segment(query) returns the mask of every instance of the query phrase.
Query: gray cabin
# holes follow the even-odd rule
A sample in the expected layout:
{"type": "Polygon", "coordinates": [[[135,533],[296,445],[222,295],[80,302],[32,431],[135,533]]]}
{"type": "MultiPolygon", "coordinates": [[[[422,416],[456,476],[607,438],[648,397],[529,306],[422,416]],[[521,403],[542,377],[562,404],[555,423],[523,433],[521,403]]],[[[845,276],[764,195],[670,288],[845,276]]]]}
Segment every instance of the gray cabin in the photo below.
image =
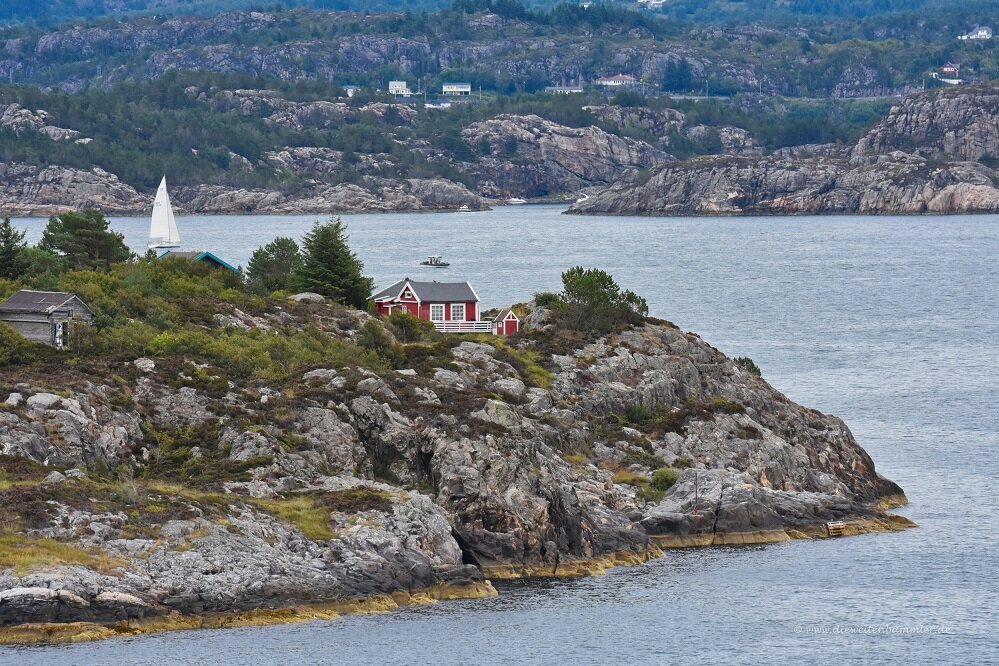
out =
{"type": "Polygon", "coordinates": [[[94,316],[93,311],[75,294],[64,292],[51,292],[20,290],[0,304],[0,320],[13,328],[28,340],[45,344],[58,348],[64,347],[68,341],[70,320],[90,324],[94,316]]]}

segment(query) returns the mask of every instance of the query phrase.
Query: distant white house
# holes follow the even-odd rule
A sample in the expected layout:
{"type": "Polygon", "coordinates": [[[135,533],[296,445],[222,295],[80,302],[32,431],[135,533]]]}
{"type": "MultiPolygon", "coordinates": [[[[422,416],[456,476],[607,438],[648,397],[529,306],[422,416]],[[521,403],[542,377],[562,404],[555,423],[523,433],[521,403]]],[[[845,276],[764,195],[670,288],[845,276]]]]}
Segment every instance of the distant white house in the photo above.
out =
{"type": "Polygon", "coordinates": [[[348,98],[352,98],[355,94],[355,93],[361,89],[360,86],[350,85],[341,86],[346,94],[347,94],[348,98]]]}
{"type": "Polygon", "coordinates": [[[958,37],[959,40],[990,40],[993,36],[993,32],[991,28],[986,26],[980,26],[966,34],[958,37]]]}
{"type": "Polygon", "coordinates": [[[600,78],[595,81],[596,85],[607,87],[618,87],[636,84],[636,78],[630,75],[621,73],[616,75],[600,78]]]}
{"type": "Polygon", "coordinates": [[[576,94],[585,92],[582,86],[570,86],[549,86],[545,88],[545,92],[556,94],[576,94]]]}
{"type": "Polygon", "coordinates": [[[471,94],[471,84],[462,82],[463,83],[443,83],[443,94],[446,96],[467,96],[471,94]]]}
{"type": "Polygon", "coordinates": [[[388,91],[391,95],[407,97],[412,96],[413,92],[409,90],[407,81],[389,81],[388,91]]]}

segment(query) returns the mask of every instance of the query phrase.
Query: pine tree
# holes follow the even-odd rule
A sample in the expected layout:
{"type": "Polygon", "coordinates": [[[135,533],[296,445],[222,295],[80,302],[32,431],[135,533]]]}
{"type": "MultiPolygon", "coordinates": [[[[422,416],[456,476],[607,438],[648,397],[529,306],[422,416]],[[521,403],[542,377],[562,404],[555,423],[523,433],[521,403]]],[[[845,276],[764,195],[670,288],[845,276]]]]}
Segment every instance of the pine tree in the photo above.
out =
{"type": "Polygon", "coordinates": [[[293,282],[296,289],[318,293],[336,301],[359,308],[365,308],[373,287],[372,279],[363,275],[363,264],[349,248],[345,225],[337,216],[326,223],[316,222],[311,230],[302,240],[302,265],[296,272],[293,282]]]}
{"type": "Polygon", "coordinates": [[[294,240],[284,237],[278,237],[271,242],[253,252],[247,266],[247,271],[249,282],[252,286],[268,293],[279,290],[286,290],[290,288],[292,275],[298,271],[302,262],[298,245],[294,240]]]}
{"type": "Polygon", "coordinates": [[[96,210],[85,210],[77,212],[68,212],[56,217],[51,217],[44,231],[38,247],[42,249],[62,256],[70,269],[84,269],[107,268],[113,263],[125,261],[134,256],[125,244],[123,234],[109,230],[109,223],[101,212],[96,210]]]}
{"type": "Polygon", "coordinates": [[[11,223],[10,218],[5,216],[0,226],[0,278],[15,280],[23,276],[27,270],[27,258],[24,251],[26,247],[24,240],[25,232],[17,230],[11,223]]]}

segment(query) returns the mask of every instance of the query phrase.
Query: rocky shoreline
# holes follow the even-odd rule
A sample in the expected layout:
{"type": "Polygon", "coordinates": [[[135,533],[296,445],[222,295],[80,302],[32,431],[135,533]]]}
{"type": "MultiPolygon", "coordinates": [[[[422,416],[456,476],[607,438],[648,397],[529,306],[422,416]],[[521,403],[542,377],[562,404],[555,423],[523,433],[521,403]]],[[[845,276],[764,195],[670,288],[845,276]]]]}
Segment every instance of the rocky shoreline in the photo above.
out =
{"type": "MultiPolygon", "coordinates": [[[[146,631],[297,620],[426,600],[492,594],[489,578],[591,575],[613,566],[640,564],[672,547],[819,538],[828,521],[848,521],[848,533],[900,530],[913,524],[885,511],[905,500],[900,487],[876,473],[873,462],[839,419],[796,405],[748,369],[669,323],[654,320],[607,336],[588,338],[552,325],[550,312],[536,307],[525,318],[528,334],[510,339],[450,337],[402,346],[407,360],[394,370],[373,371],[357,364],[318,365],[286,380],[241,379],[197,354],[168,352],[131,361],[0,370],[0,387],[8,390],[0,414],[0,524],[18,527],[1,535],[0,642],[84,640],[146,631]]],[[[370,315],[329,304],[287,302],[247,310],[216,302],[209,318],[219,337],[236,329],[280,337],[305,330],[349,343],[370,315]]]]}
{"type": "Polygon", "coordinates": [[[992,167],[999,150],[999,131],[994,112],[999,104],[999,96],[992,87],[963,90],[949,89],[906,97],[853,146],[821,145],[784,149],[768,156],[709,156],[665,165],[649,173],[629,175],[570,208],[566,213],[586,215],[787,215],[842,214],[885,215],[991,213],[999,211],[999,174],[992,167]]]}

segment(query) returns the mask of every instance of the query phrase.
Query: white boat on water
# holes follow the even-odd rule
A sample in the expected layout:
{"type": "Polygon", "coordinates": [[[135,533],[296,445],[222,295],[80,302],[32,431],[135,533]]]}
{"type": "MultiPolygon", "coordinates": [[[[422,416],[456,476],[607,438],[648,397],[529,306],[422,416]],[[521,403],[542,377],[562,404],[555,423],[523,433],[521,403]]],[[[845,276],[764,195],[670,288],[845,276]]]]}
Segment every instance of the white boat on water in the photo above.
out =
{"type": "Polygon", "coordinates": [[[515,197],[506,200],[505,203],[508,205],[520,205],[525,204],[528,202],[522,198],[515,197]]]}
{"type": "Polygon", "coordinates": [[[148,248],[157,249],[176,248],[180,246],[180,236],[176,224],[167,189],[165,176],[159,186],[154,203],[150,224],[150,230],[148,248]]]}

